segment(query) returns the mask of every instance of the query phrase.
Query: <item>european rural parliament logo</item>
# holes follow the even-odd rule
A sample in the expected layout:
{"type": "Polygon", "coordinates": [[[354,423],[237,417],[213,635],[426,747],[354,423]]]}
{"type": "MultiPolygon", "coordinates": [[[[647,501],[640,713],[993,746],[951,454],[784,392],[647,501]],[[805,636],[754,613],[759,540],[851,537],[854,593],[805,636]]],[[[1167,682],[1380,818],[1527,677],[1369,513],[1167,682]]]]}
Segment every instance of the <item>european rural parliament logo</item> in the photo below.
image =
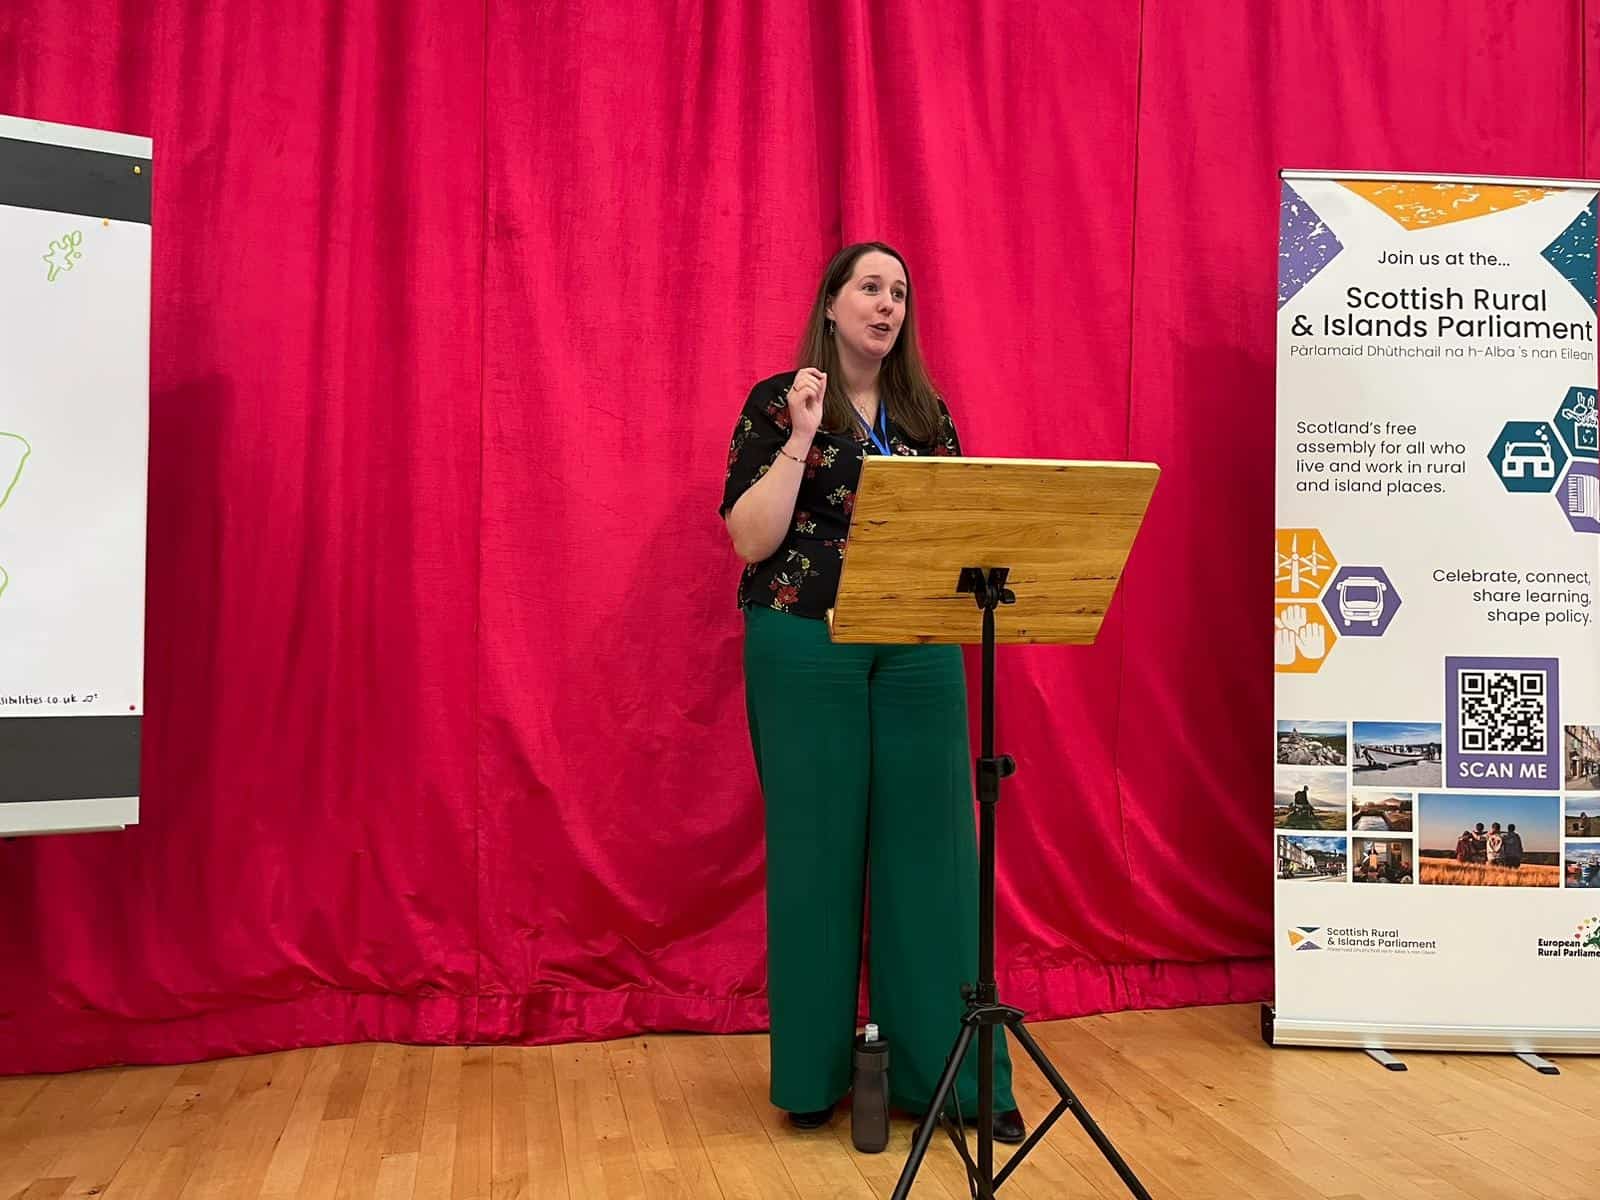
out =
{"type": "Polygon", "coordinates": [[[1571,938],[1538,938],[1536,952],[1539,957],[1551,957],[1572,958],[1577,957],[1600,958],[1600,916],[1586,918],[1578,924],[1571,938]]]}
{"type": "Polygon", "coordinates": [[[1296,951],[1311,951],[1320,950],[1324,948],[1319,937],[1321,927],[1309,927],[1301,926],[1288,930],[1288,938],[1290,947],[1296,951]]]}

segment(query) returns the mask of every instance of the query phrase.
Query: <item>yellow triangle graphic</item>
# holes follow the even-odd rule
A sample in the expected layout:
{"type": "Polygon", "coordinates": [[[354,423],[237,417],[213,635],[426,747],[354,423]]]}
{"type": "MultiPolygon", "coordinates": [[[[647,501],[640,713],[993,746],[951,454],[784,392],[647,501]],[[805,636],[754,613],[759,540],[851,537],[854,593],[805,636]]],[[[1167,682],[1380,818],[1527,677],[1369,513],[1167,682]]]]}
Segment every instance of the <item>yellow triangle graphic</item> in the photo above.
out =
{"type": "Polygon", "coordinates": [[[1555,193],[1556,189],[1493,185],[1435,183],[1373,180],[1344,182],[1343,186],[1381,209],[1408,230],[1427,228],[1475,218],[1537,202],[1555,193]]]}
{"type": "Polygon", "coordinates": [[[1301,942],[1306,940],[1305,936],[1296,931],[1292,930],[1288,932],[1291,947],[1298,946],[1301,942]]]}

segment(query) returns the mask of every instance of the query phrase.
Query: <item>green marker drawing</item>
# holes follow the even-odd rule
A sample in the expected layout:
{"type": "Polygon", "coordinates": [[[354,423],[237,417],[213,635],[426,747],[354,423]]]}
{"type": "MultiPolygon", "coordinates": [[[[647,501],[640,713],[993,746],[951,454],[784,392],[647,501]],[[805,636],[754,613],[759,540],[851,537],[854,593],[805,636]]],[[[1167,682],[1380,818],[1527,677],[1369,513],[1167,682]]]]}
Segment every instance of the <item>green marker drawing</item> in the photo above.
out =
{"type": "Polygon", "coordinates": [[[74,230],[51,242],[49,252],[43,257],[48,269],[47,282],[54,282],[62,271],[70,271],[82,256],[80,248],[83,238],[81,231],[74,230]],[[55,260],[60,253],[60,261],[55,260]]]}
{"type": "MultiPolygon", "coordinates": [[[[0,509],[4,508],[21,476],[23,468],[31,453],[31,445],[19,434],[0,432],[0,509]]],[[[9,582],[9,574],[0,565],[0,597],[2,597],[9,582]]]]}

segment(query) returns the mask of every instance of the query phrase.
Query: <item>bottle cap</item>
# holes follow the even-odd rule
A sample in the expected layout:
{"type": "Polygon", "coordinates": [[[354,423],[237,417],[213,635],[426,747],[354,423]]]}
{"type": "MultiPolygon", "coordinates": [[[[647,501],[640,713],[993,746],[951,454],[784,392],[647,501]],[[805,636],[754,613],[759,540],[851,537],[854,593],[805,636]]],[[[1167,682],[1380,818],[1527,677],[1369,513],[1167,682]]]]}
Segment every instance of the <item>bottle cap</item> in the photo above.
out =
{"type": "Polygon", "coordinates": [[[865,1041],[868,1043],[877,1042],[879,1035],[879,1029],[877,1025],[873,1023],[867,1023],[865,1026],[865,1041]]]}

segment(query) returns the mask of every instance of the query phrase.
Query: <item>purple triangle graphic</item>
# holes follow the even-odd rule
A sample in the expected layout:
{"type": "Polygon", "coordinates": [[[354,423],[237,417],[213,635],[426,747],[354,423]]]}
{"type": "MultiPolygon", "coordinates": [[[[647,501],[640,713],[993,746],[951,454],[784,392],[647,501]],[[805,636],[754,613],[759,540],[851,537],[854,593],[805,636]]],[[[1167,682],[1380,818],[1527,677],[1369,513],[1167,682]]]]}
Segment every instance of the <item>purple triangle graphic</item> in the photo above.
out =
{"type": "Polygon", "coordinates": [[[1283,183],[1280,214],[1280,246],[1278,288],[1278,305],[1279,309],[1290,300],[1343,250],[1342,244],[1311,206],[1287,183],[1283,183]]]}

